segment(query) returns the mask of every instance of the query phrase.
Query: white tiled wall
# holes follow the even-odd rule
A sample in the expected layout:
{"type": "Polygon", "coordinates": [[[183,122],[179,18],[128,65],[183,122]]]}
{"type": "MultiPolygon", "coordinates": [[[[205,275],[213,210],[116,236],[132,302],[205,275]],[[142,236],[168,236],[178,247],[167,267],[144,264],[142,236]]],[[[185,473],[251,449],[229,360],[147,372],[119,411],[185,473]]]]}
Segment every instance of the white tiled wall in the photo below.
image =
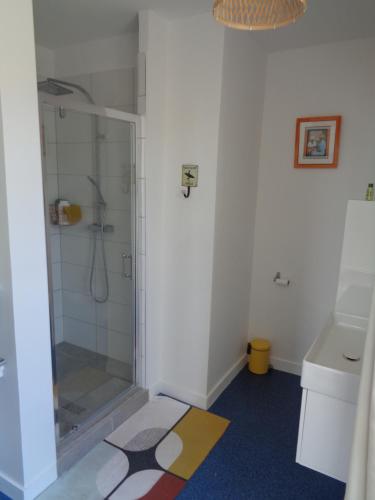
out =
{"type": "MultiPolygon", "coordinates": [[[[61,236],[60,229],[56,226],[52,226],[48,218],[47,223],[47,236],[49,240],[49,257],[53,294],[53,312],[55,332],[55,340],[58,344],[63,341],[63,319],[62,296],[61,250],[61,236]]],[[[43,111],[44,135],[44,162],[45,184],[45,194],[47,203],[53,203],[58,197],[58,170],[56,144],[56,119],[55,112],[50,108],[45,107],[43,111]]]]}
{"type": "MultiPolygon", "coordinates": [[[[132,113],[136,113],[136,68],[124,68],[120,69],[72,76],[65,76],[61,79],[81,86],[89,92],[97,105],[109,107],[132,113]]],[[[73,100],[87,102],[87,99],[78,92],[68,96],[69,101],[73,100]]]]}
{"type": "MultiPolygon", "coordinates": [[[[100,186],[107,203],[106,223],[114,226],[114,231],[105,234],[105,245],[110,293],[108,303],[97,304],[90,295],[90,275],[95,236],[89,231],[89,226],[95,219],[95,192],[86,175],[96,176],[92,141],[94,121],[91,117],[68,111],[65,118],[51,116],[52,111],[48,111],[44,119],[46,130],[46,190],[49,203],[53,203],[58,198],[63,198],[81,206],[83,218],[79,224],[66,227],[51,226],[49,230],[54,296],[55,326],[58,342],[63,340],[126,362],[132,362],[132,282],[123,276],[124,267],[123,254],[130,255],[132,230],[131,207],[131,188],[130,131],[128,123],[100,118],[98,125],[102,138],[99,149],[100,165],[100,186]]],[[[101,245],[97,242],[97,260],[94,272],[94,290],[100,297],[103,293],[104,274],[101,245]]]]}

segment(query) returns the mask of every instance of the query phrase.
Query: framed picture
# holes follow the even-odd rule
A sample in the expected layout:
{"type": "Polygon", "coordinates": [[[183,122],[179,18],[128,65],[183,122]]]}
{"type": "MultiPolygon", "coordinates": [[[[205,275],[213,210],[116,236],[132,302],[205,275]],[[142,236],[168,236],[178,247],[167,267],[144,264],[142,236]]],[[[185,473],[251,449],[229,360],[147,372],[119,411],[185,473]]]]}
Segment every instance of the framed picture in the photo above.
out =
{"type": "Polygon", "coordinates": [[[341,116],[328,116],[326,117],[306,117],[297,119],[296,128],[295,155],[294,168],[337,168],[339,153],[341,122],[341,116]]]}

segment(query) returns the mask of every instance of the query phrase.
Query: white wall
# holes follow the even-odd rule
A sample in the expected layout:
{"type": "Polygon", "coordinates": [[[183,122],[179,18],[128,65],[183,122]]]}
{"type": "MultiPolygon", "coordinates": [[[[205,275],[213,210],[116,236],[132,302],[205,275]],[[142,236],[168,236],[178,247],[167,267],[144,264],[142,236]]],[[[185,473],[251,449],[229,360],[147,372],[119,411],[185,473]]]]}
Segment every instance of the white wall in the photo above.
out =
{"type": "Polygon", "coordinates": [[[212,391],[229,370],[234,376],[244,360],[248,335],[251,259],[254,240],[254,232],[261,125],[262,119],[265,81],[266,55],[246,33],[226,29],[225,40],[220,121],[218,170],[217,175],[214,256],[210,337],[210,348],[208,382],[208,392],[212,391]]]}
{"type": "Polygon", "coordinates": [[[276,53],[269,56],[262,136],[260,172],[258,193],[250,311],[250,336],[266,336],[272,340],[275,366],[297,371],[305,353],[328,319],[334,308],[347,199],[363,199],[367,183],[375,180],[374,160],[375,150],[373,118],[375,114],[375,39],[367,39],[276,53]],[[337,170],[293,170],[295,123],[297,117],[304,116],[342,114],[343,120],[339,166],[337,170]],[[277,271],[292,279],[292,286],[286,289],[275,286],[272,280],[277,271]]]}
{"type": "Polygon", "coordinates": [[[1,291],[0,338],[0,354],[6,358],[8,364],[5,377],[0,380],[0,489],[15,499],[32,499],[56,477],[56,452],[55,443],[50,338],[43,202],[35,60],[31,2],[27,0],[3,0],[0,9],[0,65],[1,130],[0,179],[2,207],[1,220],[0,287],[1,291]]]}
{"type": "Polygon", "coordinates": [[[140,50],[146,52],[147,66],[146,118],[147,124],[146,150],[148,268],[147,332],[148,342],[148,365],[152,357],[151,384],[152,393],[158,390],[205,408],[244,363],[248,331],[251,251],[253,242],[260,129],[262,116],[266,57],[262,50],[244,33],[227,31],[207,14],[168,23],[150,11],[140,16],[140,50]],[[188,200],[181,193],[181,166],[185,163],[199,164],[199,186],[193,189],[188,200]]]}
{"type": "Polygon", "coordinates": [[[0,251],[0,315],[1,321],[0,356],[6,360],[6,379],[0,379],[0,399],[3,403],[0,415],[0,428],[8,431],[0,433],[0,490],[3,486],[6,478],[12,478],[14,482],[22,483],[22,451],[20,445],[20,415],[17,370],[16,349],[14,331],[12,289],[12,281],[10,265],[10,256],[6,191],[5,180],[3,136],[2,122],[0,124],[0,222],[1,226],[0,251]],[[8,450],[14,450],[11,455],[8,450]]]}
{"type": "Polygon", "coordinates": [[[166,123],[166,97],[168,22],[151,11],[140,13],[139,19],[140,33],[139,51],[145,54],[147,63],[146,82],[147,94],[146,103],[147,125],[145,129],[147,138],[143,142],[143,148],[146,184],[146,210],[147,214],[146,237],[146,269],[147,273],[146,300],[146,317],[143,323],[147,331],[146,341],[147,365],[147,386],[154,392],[158,392],[158,384],[162,376],[162,344],[163,328],[162,319],[163,267],[164,248],[163,239],[164,230],[165,172],[166,165],[165,158],[166,123]]]}
{"type": "Polygon", "coordinates": [[[168,385],[169,393],[173,394],[179,390],[185,395],[185,399],[199,403],[206,394],[207,380],[214,238],[216,183],[218,152],[218,138],[221,96],[221,86],[224,40],[224,29],[215,23],[209,14],[171,22],[168,42],[167,101],[167,117],[166,155],[164,232],[160,235],[164,240],[164,286],[161,290],[163,298],[163,333],[162,378],[168,385]],[[199,187],[194,189],[189,199],[184,198],[181,192],[181,166],[185,163],[199,164],[199,187]]]}

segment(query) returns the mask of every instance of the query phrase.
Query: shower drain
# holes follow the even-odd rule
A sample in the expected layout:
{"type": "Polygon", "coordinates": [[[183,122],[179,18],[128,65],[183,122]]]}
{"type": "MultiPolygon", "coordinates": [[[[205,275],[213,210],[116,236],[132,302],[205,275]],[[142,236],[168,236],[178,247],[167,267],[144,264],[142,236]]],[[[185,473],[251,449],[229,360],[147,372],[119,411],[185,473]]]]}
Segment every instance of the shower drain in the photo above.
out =
{"type": "Polygon", "coordinates": [[[348,360],[352,362],[356,362],[360,360],[361,359],[360,356],[352,354],[346,354],[344,353],[343,355],[344,359],[348,360]]]}

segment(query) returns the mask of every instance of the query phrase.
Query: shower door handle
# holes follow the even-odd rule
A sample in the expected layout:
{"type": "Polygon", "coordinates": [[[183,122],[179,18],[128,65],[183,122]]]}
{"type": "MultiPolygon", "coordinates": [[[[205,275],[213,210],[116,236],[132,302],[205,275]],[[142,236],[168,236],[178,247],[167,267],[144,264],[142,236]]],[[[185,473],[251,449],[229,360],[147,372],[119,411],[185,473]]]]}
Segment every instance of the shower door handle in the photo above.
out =
{"type": "Polygon", "coordinates": [[[122,253],[122,277],[128,279],[132,279],[133,275],[132,270],[133,267],[132,262],[132,257],[131,253],[130,255],[124,253],[123,255],[122,253]],[[127,268],[131,270],[128,273],[127,268]],[[129,263],[127,267],[127,262],[129,263]]]}

